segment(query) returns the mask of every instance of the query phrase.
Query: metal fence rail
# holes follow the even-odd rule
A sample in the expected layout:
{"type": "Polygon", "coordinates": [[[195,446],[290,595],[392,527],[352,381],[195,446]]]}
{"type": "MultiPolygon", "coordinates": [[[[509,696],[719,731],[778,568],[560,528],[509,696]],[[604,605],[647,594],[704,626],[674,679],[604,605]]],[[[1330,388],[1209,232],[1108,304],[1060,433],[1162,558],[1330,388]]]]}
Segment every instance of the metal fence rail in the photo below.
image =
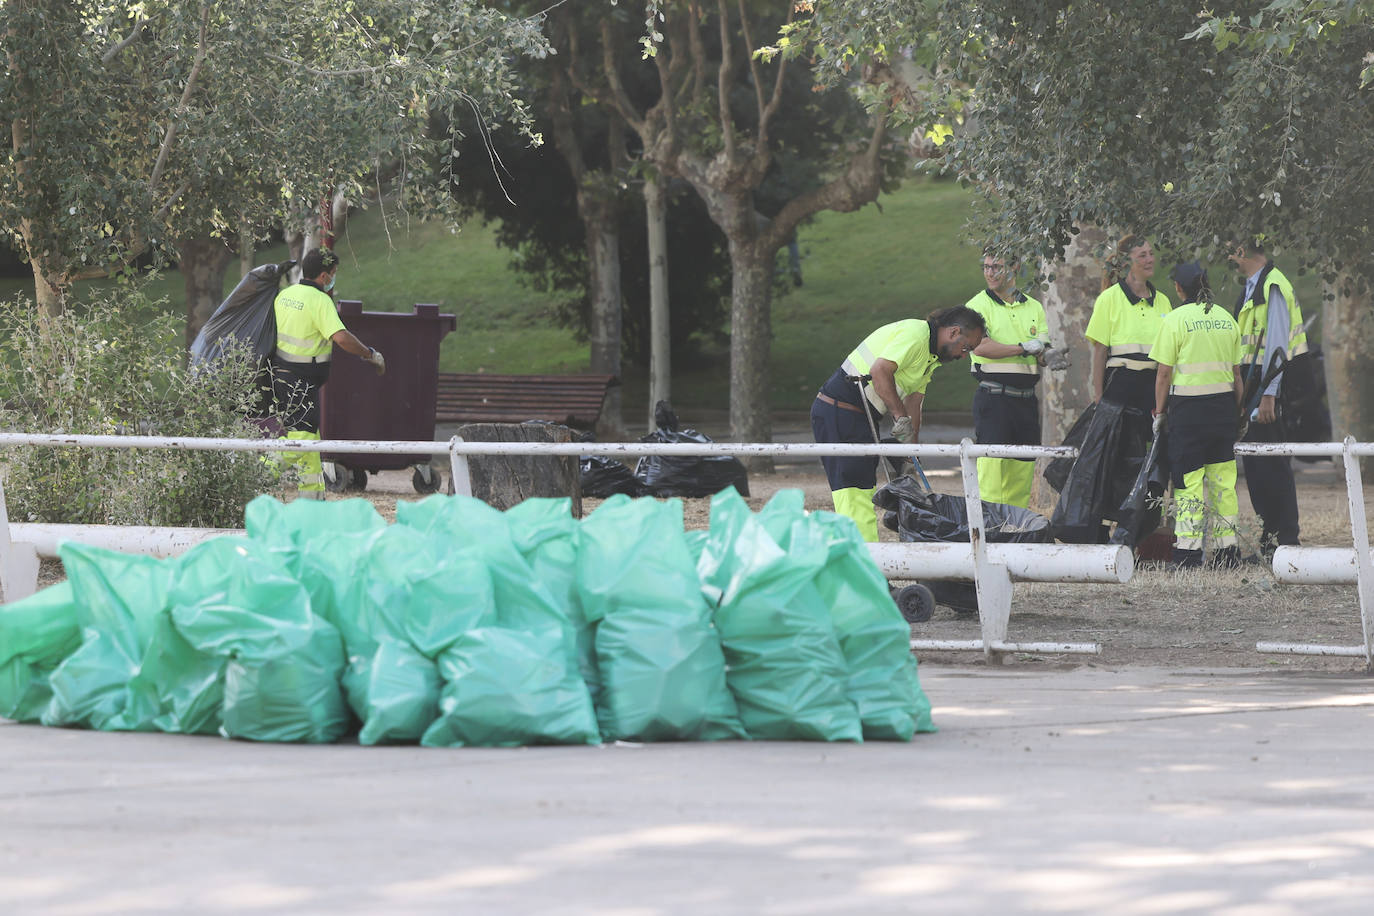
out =
{"type": "MultiPolygon", "coordinates": [[[[965,438],[960,444],[870,445],[799,443],[529,443],[466,442],[456,437],[446,442],[415,441],[287,440],[0,433],[0,447],[147,448],[220,451],[368,453],[448,455],[456,492],[470,492],[467,461],[470,456],[499,455],[579,456],[583,455],[764,456],[867,456],[959,459],[970,523],[971,544],[870,544],[874,557],[889,578],[972,578],[978,598],[981,639],[964,641],[911,640],[913,648],[981,650],[995,664],[1008,652],[1097,653],[1100,646],[1090,643],[1014,643],[1006,640],[1013,581],[1126,582],[1134,572],[1133,559],[1129,548],[1091,545],[987,545],[976,471],[977,457],[1019,458],[1074,457],[1078,450],[1069,447],[978,445],[965,438]]],[[[58,543],[67,538],[123,550],[170,556],[208,538],[228,533],[221,529],[9,523],[0,486],[0,573],[0,599],[10,601],[31,593],[36,586],[37,555],[55,555],[58,543]]]]}

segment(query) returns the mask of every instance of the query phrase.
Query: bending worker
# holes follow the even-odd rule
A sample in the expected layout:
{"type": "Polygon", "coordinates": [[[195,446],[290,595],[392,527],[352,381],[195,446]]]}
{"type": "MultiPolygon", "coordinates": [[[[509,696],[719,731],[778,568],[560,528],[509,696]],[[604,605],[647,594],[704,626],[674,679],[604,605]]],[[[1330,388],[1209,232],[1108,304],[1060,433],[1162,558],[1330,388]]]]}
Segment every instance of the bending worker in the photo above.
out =
{"type": "MultiPolygon", "coordinates": [[[[1015,261],[1010,266],[990,252],[984,255],[982,268],[987,287],[965,304],[984,317],[988,333],[970,354],[971,370],[979,382],[972,401],[975,433],[978,444],[1041,445],[1041,429],[1036,388],[1048,341],[1045,312],[1041,303],[1016,289],[1015,261]]],[[[978,458],[976,462],[981,499],[1025,508],[1029,506],[1035,464],[1033,459],[978,458]]]]}
{"type": "Polygon", "coordinates": [[[1196,261],[1176,266],[1172,274],[1182,305],[1166,316],[1149,355],[1157,364],[1154,415],[1158,424],[1167,416],[1169,459],[1176,506],[1176,539],[1171,566],[1176,569],[1202,567],[1204,536],[1209,525],[1214,565],[1233,569],[1240,564],[1236,528],[1238,513],[1235,451],[1238,411],[1243,392],[1240,372],[1241,336],[1236,323],[1225,309],[1212,305],[1206,270],[1196,261]]]}
{"type": "MultiPolygon", "coordinates": [[[[935,367],[961,358],[980,344],[987,330],[982,316],[968,307],[956,306],[934,311],[925,319],[906,319],[882,326],[863,339],[822,387],[810,409],[814,439],[819,443],[876,443],[879,423],[886,414],[892,417],[891,434],[902,443],[914,443],[918,439],[924,395],[935,367]]],[[[866,541],[878,541],[877,517],[872,498],[877,486],[876,473],[879,460],[876,456],[822,458],[837,513],[853,518],[866,541]]]]}
{"type": "MultiPolygon", "coordinates": [[[[339,261],[337,255],[330,249],[315,249],[306,253],[301,262],[302,280],[282,290],[273,301],[278,338],[272,361],[274,406],[287,432],[287,440],[320,440],[319,393],[328,378],[333,344],[373,364],[379,375],[385,372],[385,360],[379,352],[365,345],[343,325],[330,293],[334,285],[339,261]]],[[[325,489],[321,458],[319,452],[285,452],[283,461],[297,465],[300,498],[324,499],[325,489]]]]}
{"type": "MultiPolygon", "coordinates": [[[[1278,350],[1282,349],[1289,359],[1309,351],[1303,321],[1291,282],[1272,263],[1262,245],[1254,241],[1234,242],[1229,260],[1247,280],[1238,305],[1237,319],[1242,337],[1242,364],[1247,386],[1256,391],[1273,364],[1278,350]]],[[[1262,523],[1260,554],[1270,558],[1278,545],[1299,545],[1299,512],[1290,456],[1246,456],[1242,458],[1250,500],[1262,523]]],[[[1251,442],[1283,442],[1276,405],[1282,382],[1282,373],[1277,373],[1259,395],[1257,404],[1253,393],[1244,406],[1253,410],[1244,441],[1251,442]]]]}

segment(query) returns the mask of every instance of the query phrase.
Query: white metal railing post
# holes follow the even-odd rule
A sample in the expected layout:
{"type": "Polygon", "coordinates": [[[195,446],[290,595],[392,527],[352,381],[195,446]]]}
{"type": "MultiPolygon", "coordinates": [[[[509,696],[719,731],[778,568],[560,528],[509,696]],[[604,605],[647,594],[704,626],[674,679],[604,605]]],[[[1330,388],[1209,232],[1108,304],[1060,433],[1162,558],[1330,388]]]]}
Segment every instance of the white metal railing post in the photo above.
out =
{"type": "Polygon", "coordinates": [[[989,664],[1000,665],[1003,660],[1002,650],[996,647],[1006,642],[1012,592],[1011,578],[1005,565],[993,563],[989,560],[982,502],[977,473],[977,459],[969,454],[973,441],[965,437],[960,443],[959,456],[963,487],[969,521],[970,541],[972,546],[974,583],[985,656],[989,664]]]}
{"type": "Polygon", "coordinates": [[[458,446],[465,441],[460,437],[455,435],[450,440],[449,444],[450,466],[450,476],[452,487],[452,491],[455,495],[472,496],[472,491],[469,461],[465,453],[460,453],[458,446]]]}
{"type": "Polygon", "coordinates": [[[12,542],[4,491],[3,481],[0,481],[0,603],[7,603],[27,597],[35,592],[39,568],[37,550],[33,544],[25,542],[12,542]]]}
{"type": "Polygon", "coordinates": [[[1367,668],[1374,669],[1374,645],[1371,641],[1371,613],[1374,609],[1374,564],[1371,560],[1366,513],[1363,496],[1362,474],[1359,457],[1354,454],[1355,439],[1347,435],[1342,444],[1350,521],[1356,562],[1357,587],[1367,668]]]}

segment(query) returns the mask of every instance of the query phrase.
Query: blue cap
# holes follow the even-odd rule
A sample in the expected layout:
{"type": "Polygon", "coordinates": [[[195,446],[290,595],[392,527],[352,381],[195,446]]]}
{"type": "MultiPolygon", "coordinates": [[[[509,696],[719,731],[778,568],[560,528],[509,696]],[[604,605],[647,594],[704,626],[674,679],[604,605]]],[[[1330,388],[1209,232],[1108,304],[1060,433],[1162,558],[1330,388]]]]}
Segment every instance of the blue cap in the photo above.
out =
{"type": "Polygon", "coordinates": [[[1195,261],[1177,264],[1171,272],[1170,276],[1188,295],[1195,295],[1207,281],[1207,271],[1199,261],[1195,261]]]}

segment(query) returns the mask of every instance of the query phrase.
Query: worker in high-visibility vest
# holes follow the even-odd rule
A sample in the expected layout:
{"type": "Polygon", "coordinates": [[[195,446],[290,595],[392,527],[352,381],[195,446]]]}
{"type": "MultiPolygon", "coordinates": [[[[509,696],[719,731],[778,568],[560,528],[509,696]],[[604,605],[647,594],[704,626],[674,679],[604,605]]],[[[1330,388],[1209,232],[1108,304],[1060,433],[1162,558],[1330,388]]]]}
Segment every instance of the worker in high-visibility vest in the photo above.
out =
{"type": "MultiPolygon", "coordinates": [[[[1146,454],[1138,443],[1148,443],[1157,364],[1147,356],[1163,320],[1173,306],[1167,295],[1152,285],[1156,258],[1146,237],[1130,233],[1118,242],[1113,267],[1104,277],[1104,289],[1096,300],[1084,335],[1092,345],[1091,376],[1093,403],[1107,402],[1121,407],[1121,430],[1114,453],[1104,454],[1097,468],[1085,468],[1081,462],[1074,463],[1065,491],[1081,486],[1086,474],[1096,474],[1101,467],[1126,467],[1146,454]]],[[[1095,540],[1106,544],[1111,534],[1111,524],[1123,493],[1117,494],[1109,488],[1097,498],[1093,510],[1099,518],[1095,540]]]]}
{"type": "Polygon", "coordinates": [[[1171,310],[1172,304],[1164,292],[1155,288],[1151,281],[1155,268],[1155,258],[1150,242],[1141,235],[1127,235],[1117,244],[1118,257],[1124,262],[1125,274],[1107,285],[1095,301],[1085,334],[1092,345],[1091,381],[1093,401],[1109,400],[1140,411],[1148,416],[1154,405],[1155,362],[1147,356],[1164,318],[1171,310]]]}
{"type": "Polygon", "coordinates": [[[1240,331],[1230,313],[1212,303],[1206,269],[1197,261],[1177,265],[1171,275],[1182,304],[1165,317],[1148,356],[1157,364],[1154,415],[1156,425],[1167,419],[1167,447],[1176,507],[1175,540],[1171,565],[1176,570],[1203,566],[1205,539],[1213,546],[1212,564],[1231,569],[1241,565],[1236,529],[1238,510],[1234,448],[1237,436],[1238,407],[1242,396],[1240,331]]]}
{"type": "MultiPolygon", "coordinates": [[[[1242,338],[1242,378],[1248,386],[1258,386],[1268,374],[1278,349],[1290,358],[1309,352],[1302,316],[1291,282],[1273,264],[1260,241],[1233,241],[1228,258],[1246,281],[1237,306],[1237,320],[1242,338]]],[[[1289,456],[1243,456],[1242,462],[1251,503],[1262,522],[1260,554],[1269,557],[1278,545],[1299,545],[1299,514],[1296,487],[1289,456]]],[[[1252,409],[1244,442],[1271,442],[1284,441],[1276,405],[1284,378],[1281,372],[1273,377],[1255,402],[1252,397],[1244,406],[1252,409]]]]}
{"type": "MultiPolygon", "coordinates": [[[[987,333],[983,316],[963,305],[933,311],[926,319],[905,319],[885,325],[872,332],[851,352],[818,393],[809,412],[816,443],[875,443],[883,417],[892,416],[891,434],[902,443],[914,443],[918,440],[923,400],[933,372],[942,363],[958,360],[977,347],[987,333]]],[[[866,541],[878,541],[876,510],[872,502],[879,459],[875,456],[835,457],[822,457],[836,512],[854,520],[866,541]]]]}
{"type": "MultiPolygon", "coordinates": [[[[385,361],[381,353],[365,345],[343,325],[331,295],[339,263],[337,255],[330,249],[313,249],[301,259],[301,281],[282,290],[273,301],[277,332],[276,349],[272,357],[274,409],[287,431],[286,440],[320,440],[319,393],[328,378],[333,345],[372,363],[379,375],[385,373],[385,361]]],[[[325,499],[325,486],[321,459],[318,452],[283,452],[282,461],[296,466],[299,479],[298,498],[325,499]]]]}
{"type": "MultiPolygon", "coordinates": [[[[979,382],[973,398],[974,430],[978,444],[1041,445],[1041,429],[1036,389],[1049,340],[1043,304],[1017,289],[1015,267],[991,251],[983,256],[983,269],[986,288],[965,304],[984,317],[988,334],[970,354],[971,370],[979,382]]],[[[1030,501],[1035,459],[987,458],[976,459],[980,495],[983,500],[1027,508],[1030,501]]]]}

